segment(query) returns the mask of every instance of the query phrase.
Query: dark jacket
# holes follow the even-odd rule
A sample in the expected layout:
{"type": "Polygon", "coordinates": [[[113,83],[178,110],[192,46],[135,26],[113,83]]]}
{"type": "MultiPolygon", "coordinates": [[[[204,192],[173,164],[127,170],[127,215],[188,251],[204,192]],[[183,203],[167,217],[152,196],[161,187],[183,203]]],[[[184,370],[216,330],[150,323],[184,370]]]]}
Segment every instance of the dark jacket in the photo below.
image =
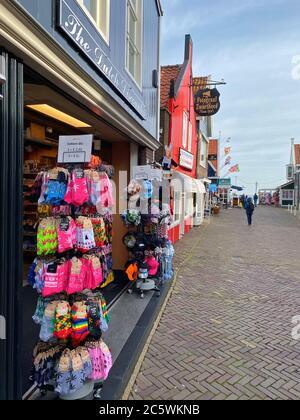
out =
{"type": "Polygon", "coordinates": [[[253,213],[255,209],[255,207],[252,201],[247,201],[245,204],[245,209],[247,214],[253,214],[253,213]]]}

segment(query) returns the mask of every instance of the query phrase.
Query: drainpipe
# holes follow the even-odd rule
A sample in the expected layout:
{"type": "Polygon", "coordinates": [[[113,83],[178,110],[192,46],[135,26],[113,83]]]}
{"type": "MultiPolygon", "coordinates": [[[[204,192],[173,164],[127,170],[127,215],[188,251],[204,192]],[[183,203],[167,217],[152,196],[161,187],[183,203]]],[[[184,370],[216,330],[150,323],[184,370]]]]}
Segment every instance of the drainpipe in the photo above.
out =
{"type": "Polygon", "coordinates": [[[171,145],[172,143],[172,131],[173,121],[172,117],[174,110],[174,104],[175,86],[175,80],[172,80],[171,83],[170,90],[169,109],[170,113],[169,130],[169,138],[168,140],[169,144],[167,145],[171,145]]]}

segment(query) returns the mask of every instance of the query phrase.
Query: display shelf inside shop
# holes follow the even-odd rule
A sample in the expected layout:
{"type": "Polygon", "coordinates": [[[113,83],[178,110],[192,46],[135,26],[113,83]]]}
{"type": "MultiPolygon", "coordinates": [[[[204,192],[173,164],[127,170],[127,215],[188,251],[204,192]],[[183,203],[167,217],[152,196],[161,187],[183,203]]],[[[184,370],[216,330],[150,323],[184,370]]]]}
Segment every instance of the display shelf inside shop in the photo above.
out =
{"type": "Polygon", "coordinates": [[[34,138],[25,136],[24,139],[25,143],[26,142],[36,143],[44,146],[53,147],[58,147],[58,141],[54,139],[49,138],[41,139],[34,138]]]}

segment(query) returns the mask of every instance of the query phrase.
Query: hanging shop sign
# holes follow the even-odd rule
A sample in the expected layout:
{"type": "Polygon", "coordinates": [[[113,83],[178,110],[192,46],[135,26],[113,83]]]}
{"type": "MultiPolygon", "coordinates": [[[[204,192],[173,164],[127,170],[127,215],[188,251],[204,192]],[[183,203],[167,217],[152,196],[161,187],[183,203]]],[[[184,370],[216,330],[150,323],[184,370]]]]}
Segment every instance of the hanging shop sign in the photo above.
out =
{"type": "Polygon", "coordinates": [[[81,135],[77,136],[59,136],[58,163],[89,163],[91,160],[92,149],[93,139],[93,135],[81,135]]]}
{"type": "Polygon", "coordinates": [[[218,184],[220,188],[231,188],[231,179],[229,178],[224,178],[222,179],[223,178],[219,179],[218,184]]]}
{"type": "Polygon", "coordinates": [[[179,164],[180,166],[189,170],[191,170],[193,169],[194,161],[194,155],[187,151],[183,149],[180,149],[180,160],[179,164]]]}
{"type": "Polygon", "coordinates": [[[194,104],[195,112],[200,116],[212,116],[216,114],[220,109],[220,93],[216,88],[212,89],[208,88],[206,89],[202,89],[198,91],[195,95],[195,106],[194,104]]]}
{"type": "Polygon", "coordinates": [[[139,165],[141,166],[137,166],[133,167],[133,178],[136,180],[149,180],[153,181],[155,180],[161,182],[163,177],[163,173],[161,169],[157,169],[153,168],[149,165],[139,165]]]}
{"type": "Polygon", "coordinates": [[[80,13],[84,13],[79,8],[77,13],[78,4],[75,7],[76,2],[68,0],[60,0],[60,8],[59,21],[58,25],[64,32],[76,45],[82,52],[97,68],[122,96],[136,111],[145,121],[146,117],[146,107],[142,100],[136,92],[136,88],[123,75],[113,64],[107,56],[107,55],[101,47],[103,41],[100,33],[94,30],[92,23],[90,28],[85,26],[79,16],[80,13]]]}

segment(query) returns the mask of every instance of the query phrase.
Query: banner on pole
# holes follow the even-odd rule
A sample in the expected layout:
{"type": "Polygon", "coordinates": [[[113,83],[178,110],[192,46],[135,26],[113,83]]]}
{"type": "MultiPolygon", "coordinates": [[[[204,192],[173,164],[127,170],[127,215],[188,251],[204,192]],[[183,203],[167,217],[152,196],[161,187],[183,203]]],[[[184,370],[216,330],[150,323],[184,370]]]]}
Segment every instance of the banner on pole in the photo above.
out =
{"type": "Polygon", "coordinates": [[[239,165],[238,164],[233,166],[229,169],[229,173],[239,173],[240,171],[239,165]]]}
{"type": "Polygon", "coordinates": [[[225,147],[224,151],[225,155],[226,156],[230,154],[231,152],[231,147],[225,147]]]}

